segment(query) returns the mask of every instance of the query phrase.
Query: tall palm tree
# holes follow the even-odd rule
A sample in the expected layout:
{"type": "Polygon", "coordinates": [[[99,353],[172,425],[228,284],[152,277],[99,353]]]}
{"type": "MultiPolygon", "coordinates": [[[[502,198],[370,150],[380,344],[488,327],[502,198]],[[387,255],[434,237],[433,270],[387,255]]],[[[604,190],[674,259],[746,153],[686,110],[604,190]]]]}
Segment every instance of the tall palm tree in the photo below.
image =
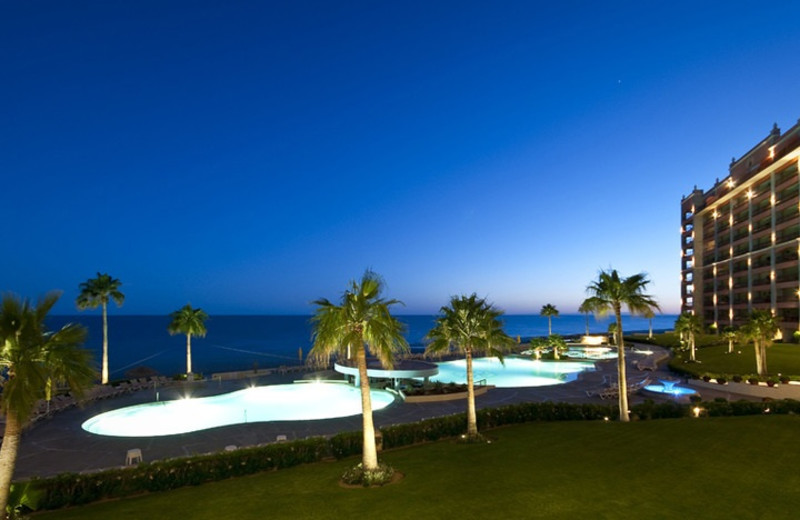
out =
{"type": "Polygon", "coordinates": [[[45,326],[46,316],[61,295],[56,292],[46,294],[35,306],[28,300],[22,300],[14,295],[4,295],[0,307],[0,364],[2,368],[2,393],[0,397],[0,407],[5,418],[5,430],[0,449],[0,511],[5,513],[22,430],[30,419],[39,400],[46,398],[46,389],[50,381],[67,385],[76,397],[80,397],[97,375],[91,365],[91,355],[89,351],[80,347],[86,338],[86,329],[72,323],[54,332],[48,331],[45,326]]]}
{"type": "Polygon", "coordinates": [[[192,374],[191,341],[192,336],[205,337],[207,330],[204,322],[208,319],[208,314],[201,309],[193,309],[190,303],[180,309],[170,314],[172,320],[168,327],[168,331],[170,335],[181,334],[186,334],[186,344],[187,380],[192,381],[192,374]]]}
{"type": "Polygon", "coordinates": [[[696,359],[696,335],[702,333],[702,325],[699,316],[687,311],[677,317],[675,324],[675,332],[678,333],[682,341],[688,341],[690,350],[690,360],[694,362],[696,359]]]}
{"type": "Polygon", "coordinates": [[[593,313],[593,309],[590,308],[590,307],[585,300],[578,308],[578,312],[585,315],[585,335],[588,336],[590,335],[589,324],[589,315],[593,313]]]}
{"type": "Polygon", "coordinates": [[[741,331],[745,337],[753,340],[755,352],[757,371],[760,376],[768,376],[766,354],[766,348],[771,345],[773,339],[777,333],[779,328],[776,317],[770,311],[762,310],[754,310],[751,315],[748,321],[741,327],[741,331]]]}
{"type": "Polygon", "coordinates": [[[617,363],[619,391],[619,407],[620,421],[625,422],[629,421],[625,358],[624,351],[624,338],[621,313],[624,304],[632,315],[642,315],[648,310],[661,310],[656,301],[652,296],[643,293],[649,283],[645,273],[636,274],[626,278],[620,277],[616,270],[600,271],[597,279],[587,287],[587,292],[590,296],[583,302],[598,315],[604,316],[613,311],[616,322],[616,336],[618,348],[618,358],[617,363]]]}
{"type": "Polygon", "coordinates": [[[559,312],[555,306],[551,304],[546,304],[541,308],[540,315],[548,318],[548,336],[552,336],[552,318],[559,316],[559,312]]]}
{"type": "Polygon", "coordinates": [[[723,328],[722,335],[723,338],[728,341],[728,349],[727,353],[729,354],[733,353],[734,347],[734,343],[738,336],[738,334],[735,328],[731,326],[727,326],[723,328]]]}
{"type": "Polygon", "coordinates": [[[96,309],[99,305],[102,309],[103,337],[103,348],[101,378],[101,384],[107,384],[109,379],[108,354],[108,339],[107,308],[109,301],[114,301],[118,307],[123,304],[125,296],[119,289],[122,284],[118,279],[113,278],[107,274],[102,274],[98,272],[96,278],[92,278],[80,284],[79,288],[80,292],[76,300],[77,307],[81,310],[90,309],[96,309]]]}
{"type": "Polygon", "coordinates": [[[375,273],[367,269],[359,282],[351,281],[349,289],[344,292],[338,305],[323,298],[313,302],[317,307],[312,318],[312,348],[308,356],[325,362],[333,355],[350,358],[351,352],[358,368],[362,407],[363,440],[362,467],[365,474],[379,469],[376,446],[369,381],[367,373],[367,351],[379,360],[382,366],[389,369],[393,366],[395,354],[407,352],[408,347],[404,334],[404,325],[391,315],[390,308],[401,301],[383,298],[384,281],[375,273]]]}
{"type": "Polygon", "coordinates": [[[467,415],[467,437],[471,439],[479,438],[477,424],[474,390],[472,360],[475,353],[483,353],[496,357],[502,361],[504,352],[516,343],[503,331],[500,317],[504,313],[474,294],[470,296],[455,296],[451,298],[449,306],[445,306],[440,309],[441,316],[436,320],[434,328],[428,332],[425,338],[431,340],[426,349],[426,354],[440,355],[454,351],[465,353],[466,363],[466,376],[468,392],[467,415]]]}

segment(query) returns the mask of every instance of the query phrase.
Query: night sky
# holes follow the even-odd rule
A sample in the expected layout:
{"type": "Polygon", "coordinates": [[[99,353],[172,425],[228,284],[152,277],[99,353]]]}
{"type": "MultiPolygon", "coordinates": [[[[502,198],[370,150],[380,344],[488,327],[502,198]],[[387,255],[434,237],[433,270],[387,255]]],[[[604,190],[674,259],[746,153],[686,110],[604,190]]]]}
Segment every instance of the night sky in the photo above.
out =
{"type": "Polygon", "coordinates": [[[370,267],[386,278],[389,296],[405,301],[404,313],[432,313],[456,294],[477,292],[510,313],[537,313],[544,303],[553,303],[564,313],[574,312],[600,269],[617,268],[623,276],[646,270],[664,312],[679,312],[680,197],[726,176],[728,164],[766,136],[775,122],[785,131],[800,118],[800,3],[727,1],[401,2],[63,1],[11,0],[0,3],[0,171],[3,223],[0,251],[0,290],[34,298],[53,288],[65,291],[54,313],[72,314],[79,284],[101,271],[120,279],[127,302],[115,314],[166,314],[189,302],[213,314],[309,314],[314,298],[337,298],[348,282],[370,267]]]}

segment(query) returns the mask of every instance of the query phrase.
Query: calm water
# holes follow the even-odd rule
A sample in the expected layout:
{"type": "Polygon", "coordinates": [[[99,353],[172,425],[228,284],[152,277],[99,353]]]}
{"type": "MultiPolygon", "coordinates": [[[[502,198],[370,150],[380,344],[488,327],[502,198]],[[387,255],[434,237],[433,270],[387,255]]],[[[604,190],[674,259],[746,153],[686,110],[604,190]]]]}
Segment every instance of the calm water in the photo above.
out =
{"type": "MultiPolygon", "coordinates": [[[[299,364],[300,354],[305,358],[311,346],[311,329],[308,316],[212,316],[206,323],[208,333],[206,338],[192,338],[193,371],[205,373],[266,367],[299,364]]],[[[170,336],[167,332],[169,316],[121,316],[110,314],[109,319],[109,352],[111,378],[122,378],[130,368],[141,366],[151,367],[166,376],[185,371],[185,336],[170,336]]],[[[49,318],[48,327],[58,328],[69,322],[76,322],[88,327],[89,334],[86,347],[95,352],[95,358],[99,364],[102,346],[102,323],[100,315],[86,314],[72,316],[54,316],[49,318]]],[[[504,315],[505,331],[513,337],[520,336],[524,338],[547,335],[547,318],[531,315],[504,315]]],[[[398,316],[407,326],[407,338],[413,351],[423,351],[423,338],[433,325],[436,316],[398,316]]],[[[585,333],[585,318],[581,315],[563,315],[553,319],[553,332],[564,335],[576,335],[585,333]]],[[[623,317],[624,331],[647,330],[649,321],[639,318],[623,317]]],[[[672,329],[676,315],[661,315],[653,319],[654,330],[672,329]]],[[[589,324],[591,333],[605,333],[612,320],[600,321],[590,317],[589,324]]]]}

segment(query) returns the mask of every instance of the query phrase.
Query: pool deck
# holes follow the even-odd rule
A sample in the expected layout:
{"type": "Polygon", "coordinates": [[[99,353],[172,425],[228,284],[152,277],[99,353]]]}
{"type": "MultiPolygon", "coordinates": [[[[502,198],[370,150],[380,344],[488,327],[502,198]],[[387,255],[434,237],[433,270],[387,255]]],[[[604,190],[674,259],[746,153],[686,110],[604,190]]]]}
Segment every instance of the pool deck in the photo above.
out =
{"type": "MultiPolygon", "coordinates": [[[[360,431],[361,415],[324,420],[267,422],[235,425],[188,433],[161,437],[119,438],[91,434],[80,428],[83,422],[99,413],[127,406],[155,401],[154,390],[141,390],[135,393],[92,403],[83,408],[66,410],[33,425],[23,433],[14,479],[21,480],[36,476],[42,477],[67,472],[87,472],[123,466],[129,449],[140,448],[145,462],[222,451],[229,446],[243,447],[275,442],[278,436],[285,436],[288,441],[313,436],[326,436],[347,431],[360,431]]],[[[582,372],[576,381],[560,385],[525,388],[496,388],[475,399],[478,409],[525,402],[616,403],[587,396],[586,390],[600,388],[604,376],[616,375],[616,359],[597,362],[598,371],[582,372]]],[[[374,413],[375,425],[379,427],[465,412],[465,400],[428,403],[399,403],[374,413]]],[[[186,386],[159,388],[159,398],[165,400],[180,397],[188,391],[195,397],[229,392],[257,384],[283,384],[298,379],[298,375],[274,374],[251,380],[193,382],[186,386]]],[[[674,378],[664,367],[652,372],[640,372],[634,365],[641,355],[627,354],[628,378],[633,380],[650,373],[653,378],[674,378]]],[[[670,396],[642,395],[630,395],[631,405],[649,399],[664,401],[672,400],[670,396]]],[[[665,353],[660,347],[640,346],[655,351],[657,356],[665,353]]],[[[703,398],[719,397],[703,391],[703,398]]]]}

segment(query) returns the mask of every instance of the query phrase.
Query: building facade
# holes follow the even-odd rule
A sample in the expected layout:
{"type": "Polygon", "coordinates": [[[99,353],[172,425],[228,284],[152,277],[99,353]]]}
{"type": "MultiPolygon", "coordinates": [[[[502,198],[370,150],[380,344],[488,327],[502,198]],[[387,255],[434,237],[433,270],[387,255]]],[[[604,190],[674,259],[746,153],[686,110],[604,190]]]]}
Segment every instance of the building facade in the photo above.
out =
{"type": "Polygon", "coordinates": [[[800,121],[782,135],[776,124],[765,138],[740,158],[732,160],[727,178],[717,181],[707,192],[696,188],[681,201],[681,293],[682,311],[688,311],[700,316],[706,327],[721,330],[728,326],[739,326],[745,322],[752,311],[758,309],[769,310],[779,319],[782,337],[789,337],[800,329],[800,210],[800,121]]]}

